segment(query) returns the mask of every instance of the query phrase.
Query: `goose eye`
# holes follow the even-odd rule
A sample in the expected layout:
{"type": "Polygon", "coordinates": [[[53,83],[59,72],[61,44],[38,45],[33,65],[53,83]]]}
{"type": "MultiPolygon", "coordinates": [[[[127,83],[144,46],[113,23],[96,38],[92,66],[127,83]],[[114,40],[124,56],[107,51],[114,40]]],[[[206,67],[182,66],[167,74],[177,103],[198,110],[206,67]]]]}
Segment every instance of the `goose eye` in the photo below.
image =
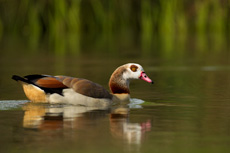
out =
{"type": "Polygon", "coordinates": [[[138,68],[136,65],[131,65],[130,68],[133,72],[136,72],[138,68]]]}

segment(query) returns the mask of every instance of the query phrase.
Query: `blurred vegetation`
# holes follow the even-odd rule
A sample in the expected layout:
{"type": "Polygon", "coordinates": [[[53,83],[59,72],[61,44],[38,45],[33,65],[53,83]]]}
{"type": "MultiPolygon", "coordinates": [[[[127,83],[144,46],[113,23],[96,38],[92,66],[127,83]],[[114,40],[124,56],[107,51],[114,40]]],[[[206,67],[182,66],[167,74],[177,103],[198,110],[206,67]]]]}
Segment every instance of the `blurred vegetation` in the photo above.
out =
{"type": "Polygon", "coordinates": [[[31,48],[35,50],[43,45],[48,46],[50,51],[60,54],[72,53],[77,54],[81,53],[84,48],[92,47],[103,52],[108,51],[113,53],[119,50],[130,50],[130,46],[134,49],[140,50],[147,55],[160,50],[163,55],[168,56],[172,55],[176,50],[178,55],[183,54],[187,45],[191,46],[199,52],[205,52],[210,50],[209,44],[212,44],[211,50],[218,51],[229,49],[224,47],[228,44],[230,32],[230,0],[196,0],[192,1],[178,0],[91,0],[64,0],[52,1],[42,0],[38,1],[22,0],[0,0],[0,35],[1,41],[10,38],[19,39],[31,48]]]}

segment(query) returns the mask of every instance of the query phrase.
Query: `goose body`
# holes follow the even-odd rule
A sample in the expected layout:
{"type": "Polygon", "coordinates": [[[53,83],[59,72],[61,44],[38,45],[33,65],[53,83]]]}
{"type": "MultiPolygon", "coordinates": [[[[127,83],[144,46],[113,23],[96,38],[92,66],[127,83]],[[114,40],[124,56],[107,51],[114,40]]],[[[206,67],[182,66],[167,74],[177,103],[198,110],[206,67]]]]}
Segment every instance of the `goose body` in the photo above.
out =
{"type": "Polygon", "coordinates": [[[88,106],[109,106],[112,102],[129,101],[130,95],[129,84],[131,79],[141,79],[152,84],[154,82],[145,74],[144,70],[141,65],[133,63],[128,63],[117,68],[113,73],[110,78],[109,85],[111,93],[104,88],[100,85],[89,80],[85,79],[66,76],[37,75],[29,75],[22,77],[15,75],[11,78],[21,83],[26,96],[30,100],[34,102],[59,103],[72,104],[88,106]]]}

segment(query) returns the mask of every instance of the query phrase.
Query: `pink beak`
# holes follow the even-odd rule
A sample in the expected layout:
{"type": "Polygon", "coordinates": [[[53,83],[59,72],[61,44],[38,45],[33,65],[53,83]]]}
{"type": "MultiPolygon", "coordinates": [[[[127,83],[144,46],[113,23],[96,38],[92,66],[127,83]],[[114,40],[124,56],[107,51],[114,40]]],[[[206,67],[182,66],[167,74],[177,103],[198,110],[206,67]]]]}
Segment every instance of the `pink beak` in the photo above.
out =
{"type": "Polygon", "coordinates": [[[154,82],[147,76],[145,72],[141,72],[141,76],[140,74],[139,79],[140,79],[153,84],[154,82]]]}

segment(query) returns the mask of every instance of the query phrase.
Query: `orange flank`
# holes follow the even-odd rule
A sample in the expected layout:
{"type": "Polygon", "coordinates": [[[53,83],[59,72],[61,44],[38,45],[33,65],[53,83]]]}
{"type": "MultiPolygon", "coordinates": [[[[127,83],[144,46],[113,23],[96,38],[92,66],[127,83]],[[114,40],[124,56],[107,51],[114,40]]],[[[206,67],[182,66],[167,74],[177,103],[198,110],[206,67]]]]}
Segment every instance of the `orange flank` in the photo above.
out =
{"type": "Polygon", "coordinates": [[[33,85],[22,82],[21,82],[26,96],[27,96],[28,99],[34,102],[47,102],[47,97],[44,91],[33,85]]]}

